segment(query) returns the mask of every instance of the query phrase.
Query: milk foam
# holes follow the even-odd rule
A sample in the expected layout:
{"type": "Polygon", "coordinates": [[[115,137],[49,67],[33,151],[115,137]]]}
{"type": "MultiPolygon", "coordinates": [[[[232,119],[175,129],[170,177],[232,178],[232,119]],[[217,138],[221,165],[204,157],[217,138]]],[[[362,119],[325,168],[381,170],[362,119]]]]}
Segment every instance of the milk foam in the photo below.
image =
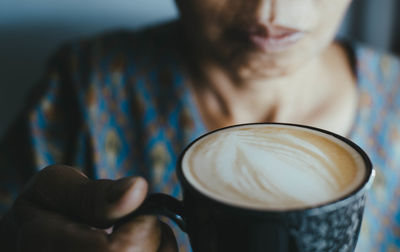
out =
{"type": "Polygon", "coordinates": [[[186,152],[182,161],[183,173],[187,179],[195,188],[208,196],[229,204],[259,209],[280,210],[314,206],[337,199],[354,190],[362,181],[365,175],[365,169],[361,156],[356,151],[346,144],[329,135],[299,127],[276,125],[247,125],[215,132],[199,140],[186,152]]]}

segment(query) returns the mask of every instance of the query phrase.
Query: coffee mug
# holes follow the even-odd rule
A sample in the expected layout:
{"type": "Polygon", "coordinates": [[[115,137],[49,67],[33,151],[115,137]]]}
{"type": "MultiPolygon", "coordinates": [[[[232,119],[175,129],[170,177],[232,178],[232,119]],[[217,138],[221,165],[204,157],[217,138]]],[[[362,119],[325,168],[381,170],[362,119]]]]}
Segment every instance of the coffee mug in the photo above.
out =
{"type": "Polygon", "coordinates": [[[120,221],[124,222],[140,214],[153,214],[167,216],[178,224],[180,228],[188,234],[193,252],[258,251],[354,251],[359,233],[365,204],[366,192],[371,186],[375,173],[367,154],[359,147],[348,139],[325,130],[302,125],[273,123],[257,123],[232,126],[207,133],[194,141],[182,152],[177,165],[177,174],[183,190],[183,202],[164,194],[151,194],[139,209],[120,221]]]}

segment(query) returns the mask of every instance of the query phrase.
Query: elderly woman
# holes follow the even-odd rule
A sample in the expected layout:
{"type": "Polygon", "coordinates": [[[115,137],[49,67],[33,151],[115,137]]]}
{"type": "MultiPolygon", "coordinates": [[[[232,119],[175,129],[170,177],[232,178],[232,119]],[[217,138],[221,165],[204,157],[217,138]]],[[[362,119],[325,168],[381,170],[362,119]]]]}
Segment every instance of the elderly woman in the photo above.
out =
{"type": "Polygon", "coordinates": [[[234,124],[253,122],[286,122],[310,125],[326,129],[351,138],[369,153],[377,170],[377,180],[368,200],[358,247],[359,251],[398,251],[400,247],[400,177],[399,173],[400,129],[399,91],[400,63],[396,58],[381,54],[355,43],[339,43],[332,39],[351,0],[189,0],[176,0],[181,14],[178,21],[139,32],[123,31],[68,44],[58,51],[49,63],[47,72],[39,85],[34,89],[26,109],[7,134],[0,147],[0,209],[4,214],[0,227],[1,251],[166,251],[185,250],[189,245],[181,233],[176,233],[178,244],[170,229],[153,217],[139,217],[115,229],[110,228],[119,219],[139,206],[148,192],[164,192],[178,197],[180,191],[174,171],[177,156],[188,143],[206,131],[234,124]]]}

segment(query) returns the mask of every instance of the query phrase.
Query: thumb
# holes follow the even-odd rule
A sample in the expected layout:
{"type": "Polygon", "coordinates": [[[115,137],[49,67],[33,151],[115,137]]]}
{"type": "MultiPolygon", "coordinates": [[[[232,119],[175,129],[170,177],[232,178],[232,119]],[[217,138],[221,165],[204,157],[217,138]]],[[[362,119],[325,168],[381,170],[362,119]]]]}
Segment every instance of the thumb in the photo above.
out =
{"type": "Polygon", "coordinates": [[[105,228],[110,226],[119,218],[138,208],[147,194],[147,183],[143,178],[137,177],[127,177],[116,181],[110,180],[90,180],[83,174],[72,167],[55,165],[45,168],[33,178],[21,196],[24,199],[29,201],[33,204],[43,208],[72,218],[73,219],[98,228],[105,228]]]}
{"type": "Polygon", "coordinates": [[[107,193],[108,209],[106,209],[106,215],[105,217],[111,220],[115,220],[127,215],[140,206],[144,200],[146,196],[147,192],[147,184],[146,180],[140,177],[128,177],[118,180],[112,181],[108,189],[107,193]]]}

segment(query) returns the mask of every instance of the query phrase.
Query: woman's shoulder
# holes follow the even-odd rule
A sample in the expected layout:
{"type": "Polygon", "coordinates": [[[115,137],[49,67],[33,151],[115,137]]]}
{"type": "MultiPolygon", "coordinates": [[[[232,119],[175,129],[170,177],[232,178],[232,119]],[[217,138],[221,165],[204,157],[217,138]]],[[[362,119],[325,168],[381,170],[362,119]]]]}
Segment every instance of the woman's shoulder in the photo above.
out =
{"type": "MultiPolygon", "coordinates": [[[[71,94],[89,99],[93,90],[106,90],[129,88],[137,86],[136,83],[141,83],[143,79],[152,91],[158,88],[152,88],[173,73],[177,75],[181,73],[177,65],[180,61],[178,54],[179,26],[176,21],[135,31],[129,30],[122,30],[109,32],[64,43],[48,60],[46,69],[40,81],[33,89],[29,106],[48,93],[51,88],[72,90],[71,94]]],[[[66,92],[58,92],[58,96],[64,96],[66,92]]]]}
{"type": "Polygon", "coordinates": [[[154,73],[163,69],[167,72],[180,63],[180,49],[179,24],[175,21],[138,30],[117,30],[71,41],[68,41],[56,51],[48,61],[47,72],[44,74],[49,75],[62,73],[62,78],[70,78],[73,82],[75,87],[79,92],[83,92],[88,89],[91,79],[96,78],[107,80],[116,73],[119,75],[127,75],[130,79],[154,73]]]}

